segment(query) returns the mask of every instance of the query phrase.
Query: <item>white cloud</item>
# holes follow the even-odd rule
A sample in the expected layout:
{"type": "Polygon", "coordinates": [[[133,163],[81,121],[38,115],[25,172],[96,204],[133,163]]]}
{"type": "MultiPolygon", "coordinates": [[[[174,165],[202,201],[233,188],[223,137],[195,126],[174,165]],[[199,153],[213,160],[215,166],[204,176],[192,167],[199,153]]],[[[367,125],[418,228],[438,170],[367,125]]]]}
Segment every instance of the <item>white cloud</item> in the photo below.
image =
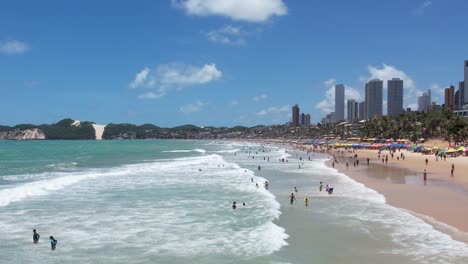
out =
{"type": "Polygon", "coordinates": [[[241,27],[237,27],[230,25],[211,31],[206,34],[208,38],[211,42],[216,43],[234,46],[242,46],[246,44],[246,41],[244,37],[247,33],[243,31],[241,27]]]}
{"type": "Polygon", "coordinates": [[[255,114],[257,115],[264,116],[266,115],[282,113],[291,111],[290,106],[286,105],[282,107],[270,107],[266,109],[260,111],[255,114]]]}
{"type": "Polygon", "coordinates": [[[206,84],[219,79],[222,77],[222,72],[217,69],[215,64],[205,64],[204,66],[200,67],[190,65],[178,64],[166,64],[162,65],[159,65],[156,69],[152,70],[146,67],[136,75],[135,80],[130,83],[129,87],[134,89],[143,87],[154,91],[145,95],[141,95],[140,98],[151,98],[153,99],[162,97],[169,91],[173,89],[182,89],[189,86],[206,84]]]}
{"type": "Polygon", "coordinates": [[[192,104],[185,105],[180,107],[179,110],[181,112],[185,114],[189,114],[191,113],[198,112],[202,111],[207,104],[199,100],[196,103],[192,104]]]}
{"type": "Polygon", "coordinates": [[[331,78],[327,80],[322,84],[327,87],[334,86],[336,83],[336,79],[332,78],[331,78]]]}
{"type": "Polygon", "coordinates": [[[426,9],[430,7],[432,5],[432,1],[430,0],[426,0],[423,2],[416,8],[415,13],[418,15],[424,15],[426,9]]]}
{"type": "Polygon", "coordinates": [[[140,99],[157,99],[163,96],[164,96],[164,94],[160,94],[152,92],[149,92],[142,94],[137,97],[140,99]]]}
{"type": "Polygon", "coordinates": [[[282,0],[172,0],[172,6],[179,8],[184,9],[186,13],[190,15],[205,16],[215,15],[216,16],[224,16],[234,20],[252,22],[264,22],[273,16],[282,16],[287,14],[287,8],[282,0]]]}
{"type": "MultiPolygon", "coordinates": [[[[328,88],[325,93],[325,99],[324,99],[315,105],[315,108],[320,110],[324,113],[329,113],[334,111],[335,103],[335,91],[336,79],[332,78],[331,78],[326,81],[322,84],[328,88]]],[[[346,108],[346,100],[351,99],[353,99],[359,102],[362,98],[360,92],[356,89],[352,87],[345,85],[345,110],[346,108]]]]}
{"type": "Polygon", "coordinates": [[[148,67],[145,67],[142,71],[137,74],[134,81],[131,83],[129,85],[130,88],[136,88],[143,85],[149,74],[150,70],[148,67]]]}
{"type": "Polygon", "coordinates": [[[235,100],[232,100],[230,104],[233,106],[235,106],[239,104],[239,101],[234,99],[235,100]]]}
{"type": "Polygon", "coordinates": [[[30,50],[30,49],[29,45],[23,42],[15,40],[11,40],[4,42],[0,42],[0,54],[11,55],[18,54],[22,54],[30,50]]]}
{"type": "Polygon", "coordinates": [[[431,101],[434,102],[442,102],[442,104],[445,100],[445,88],[446,88],[450,87],[448,86],[444,88],[439,85],[438,83],[434,83],[428,88],[431,89],[431,101]]]}
{"type": "Polygon", "coordinates": [[[258,102],[264,100],[268,98],[268,95],[264,94],[260,94],[262,95],[258,95],[252,98],[255,102],[258,102]]]}

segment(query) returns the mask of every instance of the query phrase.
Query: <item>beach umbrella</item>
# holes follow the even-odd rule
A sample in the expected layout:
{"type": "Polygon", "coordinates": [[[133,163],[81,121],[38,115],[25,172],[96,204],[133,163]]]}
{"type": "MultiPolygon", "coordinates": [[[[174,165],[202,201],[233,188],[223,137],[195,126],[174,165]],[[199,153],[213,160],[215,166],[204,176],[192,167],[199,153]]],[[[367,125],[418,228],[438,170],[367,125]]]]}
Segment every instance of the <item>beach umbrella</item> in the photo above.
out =
{"type": "Polygon", "coordinates": [[[458,151],[453,148],[449,148],[449,149],[444,152],[447,153],[453,153],[458,151]]]}

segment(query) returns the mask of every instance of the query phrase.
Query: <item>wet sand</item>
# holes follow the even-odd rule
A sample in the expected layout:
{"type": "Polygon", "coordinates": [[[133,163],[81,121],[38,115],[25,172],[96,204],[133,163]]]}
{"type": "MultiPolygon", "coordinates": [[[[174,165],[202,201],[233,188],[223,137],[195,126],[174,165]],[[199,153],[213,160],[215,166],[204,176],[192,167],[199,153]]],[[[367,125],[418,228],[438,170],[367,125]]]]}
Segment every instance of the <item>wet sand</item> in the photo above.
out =
{"type": "MultiPolygon", "coordinates": [[[[335,163],[334,168],[343,173],[384,195],[389,205],[408,210],[431,224],[436,228],[448,234],[457,239],[468,243],[468,157],[449,158],[445,161],[441,160],[435,162],[435,157],[407,151],[396,152],[392,160],[388,151],[382,152],[383,155],[389,154],[388,163],[383,163],[378,157],[378,152],[373,150],[357,150],[353,153],[341,149],[332,151],[329,155],[335,155],[340,163],[335,163]],[[359,166],[354,166],[354,154],[358,154],[359,166]],[[455,164],[455,172],[453,177],[450,176],[451,164],[455,164]],[[428,177],[427,181],[423,181],[423,172],[426,168],[428,177]],[[402,153],[405,155],[405,160],[395,158],[402,153]],[[424,165],[426,157],[429,161],[428,165],[424,165]],[[371,160],[368,166],[366,158],[371,160]],[[348,168],[345,167],[348,160],[348,168]]],[[[326,163],[331,167],[332,161],[326,163]]]]}

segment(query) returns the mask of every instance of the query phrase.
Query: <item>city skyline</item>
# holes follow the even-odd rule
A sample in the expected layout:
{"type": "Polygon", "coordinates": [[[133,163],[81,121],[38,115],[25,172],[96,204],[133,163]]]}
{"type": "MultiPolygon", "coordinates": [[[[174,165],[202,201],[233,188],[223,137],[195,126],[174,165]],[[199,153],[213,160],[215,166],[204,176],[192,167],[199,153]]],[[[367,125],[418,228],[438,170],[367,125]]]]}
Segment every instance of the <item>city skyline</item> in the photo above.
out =
{"type": "Polygon", "coordinates": [[[311,122],[316,123],[326,114],[334,111],[334,85],[343,84],[346,90],[342,108],[348,99],[364,100],[364,84],[372,79],[384,80],[383,101],[387,101],[387,79],[399,78],[405,82],[403,108],[417,109],[417,99],[423,91],[431,88],[435,102],[443,102],[445,88],[468,79],[468,69],[466,60],[468,36],[464,34],[465,13],[468,3],[459,0],[448,2],[433,0],[430,5],[422,6],[424,1],[407,1],[399,0],[384,4],[369,0],[362,3],[366,10],[352,3],[304,2],[281,0],[265,0],[256,5],[249,1],[240,1],[235,5],[216,9],[211,1],[175,0],[133,3],[127,2],[96,2],[87,0],[72,4],[54,0],[46,0],[39,3],[6,2],[0,11],[0,65],[1,76],[0,81],[0,124],[11,125],[22,123],[52,123],[65,118],[94,121],[99,124],[114,123],[153,123],[166,128],[184,124],[224,126],[270,124],[283,124],[290,121],[290,108],[297,102],[305,113],[313,113],[311,122]],[[341,36],[347,39],[347,45],[331,44],[325,40],[341,36]],[[448,12],[451,16],[450,22],[441,22],[448,12]],[[449,44],[444,40],[457,38],[455,42],[449,44]],[[193,9],[200,3],[204,3],[202,9],[193,9]],[[368,22],[373,19],[380,21],[379,25],[368,22]],[[463,61],[465,65],[464,73],[459,67],[463,61]],[[329,14],[338,16],[330,21],[329,14]]]}

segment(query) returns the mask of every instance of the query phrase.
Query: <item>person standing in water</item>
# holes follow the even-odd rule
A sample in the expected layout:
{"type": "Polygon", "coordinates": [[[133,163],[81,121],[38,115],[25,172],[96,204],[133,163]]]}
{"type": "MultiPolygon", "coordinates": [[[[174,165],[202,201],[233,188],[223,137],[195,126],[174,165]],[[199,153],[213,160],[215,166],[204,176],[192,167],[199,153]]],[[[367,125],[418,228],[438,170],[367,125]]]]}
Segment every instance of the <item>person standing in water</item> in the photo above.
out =
{"type": "Polygon", "coordinates": [[[291,196],[289,196],[290,200],[290,205],[294,205],[293,204],[296,199],[293,192],[292,194],[291,192],[291,196]]]}
{"type": "Polygon", "coordinates": [[[51,236],[49,237],[51,244],[51,250],[55,251],[54,250],[56,249],[57,241],[53,236],[51,236]]]}
{"type": "Polygon", "coordinates": [[[297,187],[294,187],[294,192],[296,192],[297,194],[298,190],[297,187]]]}
{"type": "Polygon", "coordinates": [[[36,244],[37,244],[40,238],[40,236],[36,231],[36,229],[34,229],[33,232],[33,243],[36,244]]]}
{"type": "Polygon", "coordinates": [[[234,201],[232,205],[232,209],[236,209],[237,208],[236,203],[236,201],[234,201]]]}
{"type": "Polygon", "coordinates": [[[323,188],[323,184],[321,180],[319,188],[320,193],[321,192],[323,188]]]}
{"type": "Polygon", "coordinates": [[[309,200],[308,197],[305,197],[304,200],[305,205],[307,208],[309,200]]]}

